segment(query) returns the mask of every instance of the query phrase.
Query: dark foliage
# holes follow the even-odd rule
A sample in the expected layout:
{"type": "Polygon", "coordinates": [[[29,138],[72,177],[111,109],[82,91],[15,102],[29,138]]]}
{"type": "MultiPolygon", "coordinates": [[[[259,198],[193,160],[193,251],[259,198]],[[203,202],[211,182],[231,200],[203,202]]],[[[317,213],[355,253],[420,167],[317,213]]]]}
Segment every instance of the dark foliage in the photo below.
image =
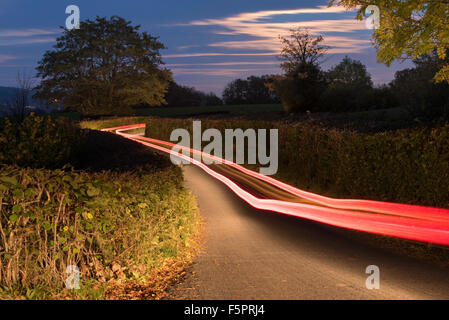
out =
{"type": "Polygon", "coordinates": [[[269,86],[273,81],[273,76],[266,75],[261,77],[254,76],[248,77],[246,80],[242,79],[238,79],[231,82],[227,85],[223,93],[223,100],[226,105],[260,104],[275,104],[281,101],[275,92],[269,90],[269,86]]]}
{"type": "Polygon", "coordinates": [[[415,67],[399,71],[395,74],[395,78],[391,83],[392,89],[401,106],[407,109],[412,117],[425,121],[444,120],[449,120],[449,84],[445,82],[437,83],[433,80],[440,67],[443,62],[437,57],[436,52],[432,55],[426,55],[418,59],[414,60],[415,67]]]}
{"type": "Polygon", "coordinates": [[[169,86],[168,91],[165,97],[166,101],[168,107],[181,107],[204,106],[213,106],[222,105],[222,100],[213,93],[204,93],[199,91],[192,87],[184,86],[180,85],[173,81],[169,86]]]}
{"type": "Polygon", "coordinates": [[[280,79],[273,86],[280,97],[285,109],[289,113],[295,113],[311,111],[316,111],[319,107],[320,97],[326,86],[325,79],[323,73],[318,66],[311,64],[300,64],[295,68],[296,72],[292,73],[288,76],[280,79]]]}

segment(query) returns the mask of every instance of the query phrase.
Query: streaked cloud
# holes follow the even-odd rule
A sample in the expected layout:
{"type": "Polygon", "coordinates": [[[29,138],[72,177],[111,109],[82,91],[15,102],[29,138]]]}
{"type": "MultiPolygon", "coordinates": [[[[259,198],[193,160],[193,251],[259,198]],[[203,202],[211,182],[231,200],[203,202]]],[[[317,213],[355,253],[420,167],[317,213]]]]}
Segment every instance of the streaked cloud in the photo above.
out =
{"type": "Polygon", "coordinates": [[[262,72],[272,72],[277,68],[256,68],[252,69],[246,68],[234,68],[212,69],[202,69],[180,68],[175,68],[172,72],[176,75],[202,75],[209,76],[232,77],[237,77],[250,71],[259,73],[262,72]]]}
{"type": "Polygon", "coordinates": [[[280,46],[278,37],[288,35],[291,29],[300,27],[308,29],[311,34],[318,35],[325,34],[325,44],[331,47],[331,53],[348,53],[359,52],[370,46],[370,40],[362,39],[354,33],[362,30],[366,30],[365,24],[352,18],[347,18],[340,15],[347,11],[341,7],[335,7],[319,6],[316,8],[308,8],[292,10],[263,11],[243,13],[220,19],[209,19],[192,21],[187,25],[194,26],[217,26],[224,29],[214,32],[222,35],[243,36],[253,38],[255,40],[243,40],[225,41],[210,43],[209,46],[214,47],[220,47],[230,49],[248,49],[253,50],[268,51],[272,53],[279,53],[280,46]],[[321,17],[330,14],[334,15],[335,19],[326,19],[320,18],[311,20],[306,18],[317,14],[321,17]],[[271,21],[282,16],[282,21],[271,21]],[[339,33],[344,34],[339,36],[334,35],[339,33]]]}
{"type": "Polygon", "coordinates": [[[17,59],[17,57],[9,55],[4,55],[0,54],[0,64],[8,61],[17,59]]]}
{"type": "Polygon", "coordinates": [[[276,54],[268,52],[266,53],[195,53],[175,54],[170,54],[164,55],[164,58],[180,58],[199,57],[210,57],[231,56],[272,56],[276,54]]]}
{"type": "Polygon", "coordinates": [[[55,35],[60,33],[61,31],[58,29],[50,29],[52,30],[46,29],[3,29],[5,30],[0,30],[0,37],[31,37],[36,36],[51,35],[55,35]]]}
{"type": "Polygon", "coordinates": [[[331,7],[323,6],[318,6],[314,8],[305,8],[289,10],[270,10],[240,13],[222,18],[211,18],[199,20],[195,20],[185,24],[180,24],[176,26],[189,27],[204,27],[205,31],[217,35],[201,46],[181,46],[176,49],[185,52],[164,55],[170,62],[177,61],[172,59],[184,59],[179,63],[174,62],[166,65],[173,69],[175,75],[201,75],[208,76],[237,77],[243,76],[251,72],[258,74],[279,72],[279,61],[275,58],[280,54],[281,47],[279,36],[288,36],[292,28],[304,28],[314,35],[324,35],[325,45],[330,47],[328,54],[359,54],[372,47],[365,23],[354,19],[354,13],[347,13],[345,8],[338,6],[331,7]],[[233,61],[222,61],[228,57],[234,57],[233,61]],[[262,62],[260,59],[266,57],[262,62]],[[252,62],[247,62],[250,58],[252,62]]]}
{"type": "Polygon", "coordinates": [[[56,29],[4,29],[0,31],[0,46],[28,45],[32,44],[47,43],[54,42],[56,39],[56,35],[60,34],[60,30],[56,29]]]}
{"type": "Polygon", "coordinates": [[[50,43],[56,41],[56,38],[39,38],[19,39],[5,39],[5,40],[0,38],[0,46],[5,46],[24,45],[35,44],[46,43],[50,43]]]}
{"type": "Polygon", "coordinates": [[[290,10],[269,10],[253,12],[242,13],[223,19],[211,19],[199,20],[191,22],[186,25],[230,25],[232,26],[239,23],[246,22],[258,22],[262,19],[283,15],[313,14],[330,13],[338,13],[347,11],[343,7],[337,6],[330,7],[324,6],[319,6],[315,8],[306,8],[290,10]]]}
{"type": "Polygon", "coordinates": [[[226,66],[245,65],[278,65],[279,63],[280,62],[268,61],[254,62],[250,62],[244,61],[246,62],[239,61],[235,61],[233,62],[226,62],[206,63],[190,63],[172,64],[168,64],[165,66],[170,67],[176,67],[197,66],[226,66]]]}

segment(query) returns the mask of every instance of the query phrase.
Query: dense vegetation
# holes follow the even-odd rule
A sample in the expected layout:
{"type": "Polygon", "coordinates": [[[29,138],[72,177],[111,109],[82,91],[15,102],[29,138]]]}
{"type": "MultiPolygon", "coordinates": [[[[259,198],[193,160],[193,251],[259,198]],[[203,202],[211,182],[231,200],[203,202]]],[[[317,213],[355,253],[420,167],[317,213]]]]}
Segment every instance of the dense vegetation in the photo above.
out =
{"type": "Polygon", "coordinates": [[[265,104],[280,104],[280,99],[276,93],[269,89],[269,85],[273,82],[273,76],[266,75],[261,77],[253,76],[249,77],[246,79],[239,79],[229,82],[223,92],[223,102],[227,105],[242,105],[265,104]]]}
{"type": "Polygon", "coordinates": [[[71,297],[76,298],[101,298],[114,296],[120,284],[132,281],[138,284],[147,284],[143,293],[147,299],[160,298],[164,290],[190,261],[192,252],[192,237],[196,232],[199,218],[194,199],[183,186],[182,170],[171,165],[168,160],[135,143],[111,134],[79,129],[65,120],[34,117],[28,117],[23,123],[12,126],[7,120],[0,133],[2,143],[0,173],[0,298],[26,298],[30,299],[71,297]],[[80,269],[81,290],[65,291],[66,268],[73,265],[80,269]],[[165,277],[157,277],[159,270],[173,265],[172,271],[168,270],[165,277]],[[18,146],[21,152],[10,151],[18,146]],[[74,142],[78,143],[78,149],[73,149],[74,142]]]}
{"type": "Polygon", "coordinates": [[[432,80],[444,61],[439,59],[437,54],[434,52],[414,60],[414,67],[398,71],[395,75],[395,79],[391,82],[390,87],[398,103],[398,105],[406,109],[413,118],[417,118],[422,121],[449,120],[449,82],[443,82],[436,83],[432,80]]]}
{"type": "MultiPolygon", "coordinates": [[[[223,132],[228,128],[257,128],[279,128],[279,170],[277,177],[300,188],[337,197],[352,198],[364,198],[441,207],[449,207],[449,133],[449,125],[432,128],[420,128],[368,134],[336,129],[328,129],[318,126],[298,123],[294,125],[275,122],[240,120],[202,120],[202,129],[216,128],[223,132]]],[[[178,128],[192,129],[192,120],[160,119],[148,122],[146,136],[168,140],[173,129],[178,128]]]]}
{"type": "Polygon", "coordinates": [[[0,163],[6,164],[39,168],[54,168],[61,167],[73,160],[81,150],[84,141],[85,133],[79,130],[74,124],[63,118],[54,119],[31,115],[27,117],[20,123],[14,122],[6,117],[0,127],[0,163]]]}
{"type": "Polygon", "coordinates": [[[184,86],[180,85],[173,81],[169,84],[168,90],[165,97],[166,103],[166,107],[182,107],[205,106],[218,106],[223,104],[222,100],[213,93],[206,93],[199,91],[192,87],[184,86]]]}

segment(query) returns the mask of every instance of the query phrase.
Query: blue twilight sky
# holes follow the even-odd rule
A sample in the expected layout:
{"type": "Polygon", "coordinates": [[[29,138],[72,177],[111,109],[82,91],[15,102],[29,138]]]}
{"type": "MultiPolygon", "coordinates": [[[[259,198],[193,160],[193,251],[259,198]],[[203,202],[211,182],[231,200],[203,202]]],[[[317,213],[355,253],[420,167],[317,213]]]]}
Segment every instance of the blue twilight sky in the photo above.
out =
{"type": "Polygon", "coordinates": [[[356,21],[354,12],[347,12],[341,7],[327,8],[328,0],[227,0],[223,1],[211,0],[164,0],[160,1],[142,0],[0,0],[0,86],[15,86],[17,71],[33,73],[37,63],[45,51],[51,49],[67,17],[65,10],[67,6],[73,4],[79,6],[81,13],[81,19],[118,15],[141,25],[141,29],[159,37],[169,49],[163,51],[164,61],[174,73],[176,81],[182,84],[192,86],[204,91],[211,91],[221,94],[225,84],[233,79],[256,75],[279,73],[279,62],[276,57],[280,50],[279,35],[287,35],[290,28],[300,26],[307,27],[313,34],[324,34],[326,44],[332,47],[322,68],[327,69],[336,64],[346,55],[361,61],[366,65],[376,84],[388,82],[394,77],[394,72],[410,65],[396,63],[389,68],[376,62],[375,50],[370,42],[372,31],[367,29],[364,22],[356,21]]]}

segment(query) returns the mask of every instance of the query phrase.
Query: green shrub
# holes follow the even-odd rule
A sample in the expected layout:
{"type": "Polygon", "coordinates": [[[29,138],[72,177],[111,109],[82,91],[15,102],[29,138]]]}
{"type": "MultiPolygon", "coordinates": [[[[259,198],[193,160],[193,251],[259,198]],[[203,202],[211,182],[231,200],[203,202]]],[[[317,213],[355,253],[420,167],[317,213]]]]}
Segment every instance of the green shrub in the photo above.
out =
{"type": "Polygon", "coordinates": [[[73,157],[78,153],[83,143],[84,133],[74,124],[64,118],[54,119],[47,117],[40,117],[32,115],[25,118],[23,122],[19,123],[7,119],[0,125],[0,163],[16,165],[24,167],[47,168],[52,168],[61,167],[70,162],[73,157]]]}

